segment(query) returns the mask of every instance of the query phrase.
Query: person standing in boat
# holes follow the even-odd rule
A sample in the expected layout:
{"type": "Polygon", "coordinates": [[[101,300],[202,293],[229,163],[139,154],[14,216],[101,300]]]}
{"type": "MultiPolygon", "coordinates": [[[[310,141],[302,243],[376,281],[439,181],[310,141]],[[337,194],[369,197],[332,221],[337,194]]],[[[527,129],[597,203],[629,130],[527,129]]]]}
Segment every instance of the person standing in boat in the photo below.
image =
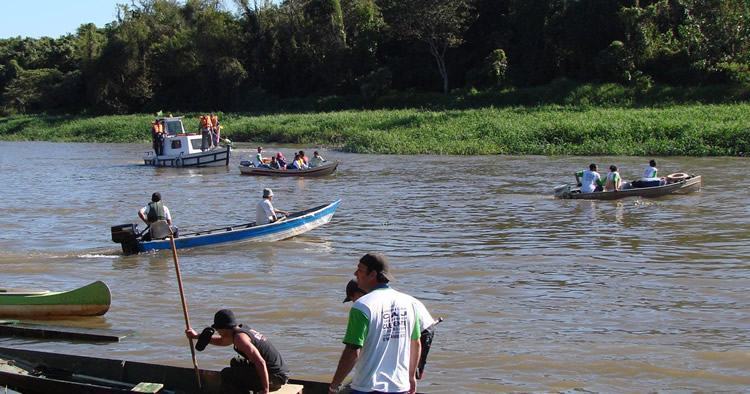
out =
{"type": "Polygon", "coordinates": [[[621,189],[622,181],[617,166],[611,164],[610,171],[606,178],[604,190],[607,191],[618,191],[621,189]]]}
{"type": "Polygon", "coordinates": [[[216,114],[212,112],[210,115],[209,122],[210,120],[212,147],[219,147],[220,135],[220,131],[221,127],[218,118],[216,114]]]}
{"type": "Polygon", "coordinates": [[[230,367],[224,368],[221,372],[221,393],[246,393],[251,390],[255,393],[267,393],[278,390],[288,381],[289,371],[280,353],[273,345],[267,337],[249,327],[237,323],[233,312],[228,309],[221,309],[214,316],[214,322],[210,328],[206,328],[200,335],[192,328],[188,328],[185,332],[187,337],[191,339],[199,339],[195,349],[202,351],[208,343],[217,346],[232,346],[238,354],[230,362],[230,367]]]}
{"type": "MultiPolygon", "coordinates": [[[[426,308],[423,303],[414,297],[409,296],[413,299],[416,314],[422,329],[420,338],[421,348],[421,352],[418,365],[416,379],[422,379],[427,356],[434,338],[435,326],[443,319],[435,320],[426,308]]],[[[350,301],[355,302],[361,297],[368,293],[359,287],[356,280],[350,280],[346,287],[346,297],[343,302],[345,303],[350,301]]]]}
{"type": "Polygon", "coordinates": [[[153,223],[159,220],[165,220],[176,238],[178,235],[179,229],[173,225],[170,212],[167,206],[162,203],[160,192],[154,192],[151,198],[151,202],[139,210],[138,214],[141,220],[149,226],[153,223]]]}
{"type": "Polygon", "coordinates": [[[342,382],[352,369],[356,367],[351,385],[353,393],[383,392],[388,393],[416,393],[416,371],[421,349],[420,338],[421,329],[412,298],[391,288],[389,284],[393,279],[389,264],[384,255],[367,253],[360,259],[354,274],[357,279],[358,286],[367,293],[356,301],[351,308],[346,333],[343,340],[345,347],[342,353],[335,373],[329,386],[329,393],[337,393],[341,388],[342,382]]]}
{"type": "Polygon", "coordinates": [[[270,188],[265,188],[263,191],[263,199],[256,205],[256,225],[262,225],[275,222],[279,219],[279,215],[289,215],[289,212],[275,209],[272,204],[273,192],[270,188]]]}
{"type": "Polygon", "coordinates": [[[163,155],[163,147],[164,139],[163,128],[163,124],[157,119],[152,122],[152,143],[155,154],[157,156],[163,155]]]}
{"type": "Polygon", "coordinates": [[[600,175],[597,171],[597,165],[593,163],[589,165],[589,170],[583,170],[575,173],[576,182],[580,187],[581,193],[589,193],[603,190],[603,183],[600,175]]]}
{"type": "Polygon", "coordinates": [[[211,148],[212,144],[210,126],[210,120],[208,115],[201,115],[199,118],[199,125],[202,137],[201,142],[201,150],[204,151],[211,148]]]}

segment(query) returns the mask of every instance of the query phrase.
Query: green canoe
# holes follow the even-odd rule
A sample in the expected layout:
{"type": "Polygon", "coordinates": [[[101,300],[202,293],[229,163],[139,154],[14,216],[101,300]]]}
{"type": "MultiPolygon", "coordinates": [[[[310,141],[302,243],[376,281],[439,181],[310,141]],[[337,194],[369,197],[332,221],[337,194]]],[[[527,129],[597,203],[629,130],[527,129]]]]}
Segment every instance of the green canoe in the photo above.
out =
{"type": "Polygon", "coordinates": [[[106,284],[98,280],[88,285],[73,290],[61,292],[41,291],[17,291],[0,289],[0,317],[46,318],[74,316],[93,316],[106,314],[112,301],[110,291],[106,284]]]}

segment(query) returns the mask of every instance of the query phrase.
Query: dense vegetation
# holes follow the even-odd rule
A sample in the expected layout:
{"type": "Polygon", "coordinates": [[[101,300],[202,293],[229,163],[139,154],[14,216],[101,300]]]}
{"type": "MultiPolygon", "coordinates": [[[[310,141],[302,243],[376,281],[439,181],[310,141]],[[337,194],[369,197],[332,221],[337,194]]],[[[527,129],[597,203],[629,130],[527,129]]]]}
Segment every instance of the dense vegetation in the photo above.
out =
{"type": "MultiPolygon", "coordinates": [[[[687,102],[725,95],[724,88],[732,85],[729,101],[746,99],[750,75],[749,9],[747,0],[282,0],[233,0],[238,13],[229,12],[219,0],[136,0],[118,7],[118,18],[105,26],[81,25],[75,34],[54,38],[13,38],[0,40],[0,111],[5,114],[44,113],[131,114],[159,111],[264,111],[279,103],[294,109],[294,98],[302,98],[300,103],[323,102],[323,108],[392,108],[426,104],[422,93],[454,91],[453,97],[466,97],[477,106],[546,104],[499,93],[506,90],[523,91],[561,81],[601,84],[634,93],[617,105],[643,106],[642,97],[655,97],[653,90],[668,91],[662,86],[678,86],[681,92],[712,92],[707,96],[687,97],[687,102]]],[[[448,98],[447,107],[457,108],[453,98],[448,98]]]]}
{"type": "MultiPolygon", "coordinates": [[[[312,147],[322,145],[359,153],[518,154],[639,155],[745,155],[750,149],[750,104],[719,105],[676,105],[663,108],[588,108],[555,106],[469,109],[436,111],[407,109],[397,110],[365,110],[296,114],[254,115],[220,114],[224,128],[223,135],[238,141],[272,141],[312,147]]],[[[18,115],[0,121],[0,135],[7,139],[67,141],[148,142],[148,127],[153,115],[116,115],[93,117],[18,115]]],[[[187,116],[185,123],[188,130],[197,131],[197,113],[187,116]]]]}

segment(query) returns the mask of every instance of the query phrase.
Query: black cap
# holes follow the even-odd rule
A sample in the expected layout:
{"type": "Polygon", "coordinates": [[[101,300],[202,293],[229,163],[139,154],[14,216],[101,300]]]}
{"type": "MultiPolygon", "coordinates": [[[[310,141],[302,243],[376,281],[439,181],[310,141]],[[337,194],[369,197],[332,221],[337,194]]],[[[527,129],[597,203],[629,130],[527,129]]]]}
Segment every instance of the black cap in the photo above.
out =
{"type": "Polygon", "coordinates": [[[154,192],[152,195],[152,199],[151,197],[152,202],[157,202],[161,200],[161,196],[159,192],[154,192]]]}
{"type": "Polygon", "coordinates": [[[238,325],[237,324],[234,315],[232,311],[228,309],[224,309],[217,311],[214,317],[214,322],[211,327],[217,329],[230,329],[238,325]]]}
{"type": "Polygon", "coordinates": [[[389,264],[385,256],[381,254],[377,253],[367,253],[358,261],[367,267],[370,271],[374,271],[380,274],[379,277],[379,281],[386,283],[395,279],[391,273],[390,274],[389,264]]]}
{"type": "Polygon", "coordinates": [[[354,280],[350,280],[347,285],[346,288],[346,297],[343,301],[343,303],[350,302],[348,301],[353,301],[351,297],[355,294],[353,293],[359,292],[363,294],[366,294],[367,292],[360,288],[359,289],[358,283],[354,280]]]}

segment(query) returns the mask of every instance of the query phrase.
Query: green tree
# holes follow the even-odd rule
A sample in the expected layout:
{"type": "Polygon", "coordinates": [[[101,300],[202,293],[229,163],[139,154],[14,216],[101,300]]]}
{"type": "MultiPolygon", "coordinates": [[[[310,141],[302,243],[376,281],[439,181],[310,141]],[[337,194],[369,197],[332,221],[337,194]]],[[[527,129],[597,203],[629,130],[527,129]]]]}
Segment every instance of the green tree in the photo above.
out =
{"type": "Polygon", "coordinates": [[[449,88],[449,76],[446,61],[446,53],[449,48],[455,47],[463,42],[463,34],[473,18],[470,0],[381,0],[380,5],[383,12],[384,18],[394,37],[404,37],[418,40],[427,44],[437,66],[438,71],[442,79],[442,91],[447,94],[449,88]]]}

